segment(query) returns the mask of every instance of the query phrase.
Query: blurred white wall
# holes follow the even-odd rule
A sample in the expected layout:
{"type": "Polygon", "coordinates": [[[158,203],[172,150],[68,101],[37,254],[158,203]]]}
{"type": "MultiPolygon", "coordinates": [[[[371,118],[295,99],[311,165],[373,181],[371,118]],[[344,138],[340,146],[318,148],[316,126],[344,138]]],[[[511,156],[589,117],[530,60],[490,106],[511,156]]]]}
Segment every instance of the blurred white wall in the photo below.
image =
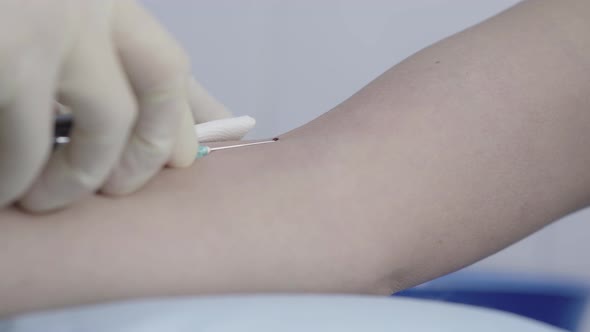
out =
{"type": "Polygon", "coordinates": [[[271,136],[299,126],[323,113],[349,96],[394,64],[427,45],[476,23],[514,4],[517,0],[301,0],[146,0],[143,1],[185,47],[191,56],[197,78],[237,114],[249,114],[258,119],[258,125],[251,137],[271,136]]]}
{"type": "MultiPolygon", "coordinates": [[[[301,125],[335,106],[385,70],[423,47],[476,23],[518,2],[517,0],[315,0],[292,1],[288,0],[144,0],[146,5],[187,49],[192,59],[197,78],[216,96],[238,115],[253,115],[258,121],[258,126],[250,137],[260,138],[272,136],[301,125]]],[[[590,210],[566,218],[519,243],[471,267],[471,269],[503,270],[562,275],[590,280],[590,210]]]]}

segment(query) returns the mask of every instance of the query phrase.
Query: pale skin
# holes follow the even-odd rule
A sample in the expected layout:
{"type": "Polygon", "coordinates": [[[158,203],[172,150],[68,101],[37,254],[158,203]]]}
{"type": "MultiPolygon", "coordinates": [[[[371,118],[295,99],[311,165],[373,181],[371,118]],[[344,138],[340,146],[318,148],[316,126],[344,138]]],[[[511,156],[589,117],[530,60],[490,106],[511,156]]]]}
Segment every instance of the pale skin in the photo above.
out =
{"type": "Polygon", "coordinates": [[[304,126],[281,136],[278,143],[214,153],[185,170],[166,170],[139,193],[126,198],[93,197],[63,211],[43,216],[30,216],[11,208],[0,212],[0,314],[5,315],[20,312],[141,297],[256,292],[304,292],[388,294],[469,265],[530,234],[562,216],[590,204],[590,4],[586,1],[549,1],[528,1],[494,18],[428,48],[397,65],[330,112],[304,126]]]}

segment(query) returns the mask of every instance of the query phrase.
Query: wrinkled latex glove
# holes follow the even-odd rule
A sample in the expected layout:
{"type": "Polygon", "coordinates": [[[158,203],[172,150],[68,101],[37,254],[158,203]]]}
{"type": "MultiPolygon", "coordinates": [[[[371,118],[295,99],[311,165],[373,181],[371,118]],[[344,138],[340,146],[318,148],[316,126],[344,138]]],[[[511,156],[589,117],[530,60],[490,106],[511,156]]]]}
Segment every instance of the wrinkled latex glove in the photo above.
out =
{"type": "Polygon", "coordinates": [[[183,167],[191,164],[198,147],[192,119],[199,123],[228,117],[229,113],[196,82],[190,78],[190,67],[187,55],[150,15],[133,0],[60,0],[33,2],[20,0],[0,0],[0,208],[16,201],[26,210],[38,212],[61,208],[84,196],[100,189],[103,193],[113,195],[126,194],[137,190],[164,166],[183,167]],[[70,144],[52,154],[53,103],[55,99],[72,111],[75,121],[70,144]]]}

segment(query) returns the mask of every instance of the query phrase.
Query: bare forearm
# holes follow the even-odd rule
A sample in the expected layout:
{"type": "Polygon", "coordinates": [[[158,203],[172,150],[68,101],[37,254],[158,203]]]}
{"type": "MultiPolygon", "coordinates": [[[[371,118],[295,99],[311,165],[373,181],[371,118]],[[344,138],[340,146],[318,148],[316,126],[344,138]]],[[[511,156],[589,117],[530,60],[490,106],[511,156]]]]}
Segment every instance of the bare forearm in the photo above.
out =
{"type": "Polygon", "coordinates": [[[167,171],[140,193],[124,199],[91,198],[79,206],[48,216],[32,218],[12,210],[0,212],[0,313],[142,296],[265,291],[299,291],[388,293],[460,268],[496,251],[590,202],[590,74],[590,43],[576,35],[586,26],[579,20],[582,10],[556,5],[554,1],[534,1],[425,50],[393,68],[349,100],[313,122],[281,137],[280,143],[212,154],[187,171],[167,171]],[[563,25],[556,25],[555,16],[570,17],[563,25]]]}
{"type": "MultiPolygon", "coordinates": [[[[275,144],[262,146],[255,149],[213,154],[187,171],[167,171],[140,193],[118,201],[96,196],[71,209],[47,216],[33,218],[12,210],[2,212],[0,261],[4,272],[0,282],[0,309],[2,313],[143,296],[266,291],[334,291],[367,292],[372,290],[373,267],[386,266],[384,261],[377,263],[378,256],[385,258],[388,253],[365,241],[372,231],[365,229],[365,221],[360,219],[343,219],[339,206],[347,197],[330,189],[318,190],[317,185],[336,185],[336,180],[315,169],[322,166],[314,155],[322,152],[313,148],[312,140],[293,136],[275,144]]],[[[338,169],[338,165],[328,165],[324,167],[338,169]]]]}

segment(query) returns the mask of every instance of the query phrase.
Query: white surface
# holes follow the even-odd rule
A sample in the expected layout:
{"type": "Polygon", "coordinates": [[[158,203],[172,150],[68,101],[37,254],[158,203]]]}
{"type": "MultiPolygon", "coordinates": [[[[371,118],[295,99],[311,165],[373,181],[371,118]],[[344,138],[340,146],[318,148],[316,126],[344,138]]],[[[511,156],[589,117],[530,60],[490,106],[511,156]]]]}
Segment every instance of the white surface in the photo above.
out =
{"type": "Polygon", "coordinates": [[[419,300],[405,299],[333,296],[309,296],[226,297],[177,300],[169,302],[145,302],[133,305],[127,304],[112,306],[81,309],[68,312],[59,312],[16,319],[3,330],[0,324],[0,332],[83,332],[193,332],[197,331],[218,332],[241,332],[245,331],[268,332],[331,332],[379,332],[384,331],[447,332],[556,332],[561,330],[527,319],[501,312],[467,306],[419,300]]]}

